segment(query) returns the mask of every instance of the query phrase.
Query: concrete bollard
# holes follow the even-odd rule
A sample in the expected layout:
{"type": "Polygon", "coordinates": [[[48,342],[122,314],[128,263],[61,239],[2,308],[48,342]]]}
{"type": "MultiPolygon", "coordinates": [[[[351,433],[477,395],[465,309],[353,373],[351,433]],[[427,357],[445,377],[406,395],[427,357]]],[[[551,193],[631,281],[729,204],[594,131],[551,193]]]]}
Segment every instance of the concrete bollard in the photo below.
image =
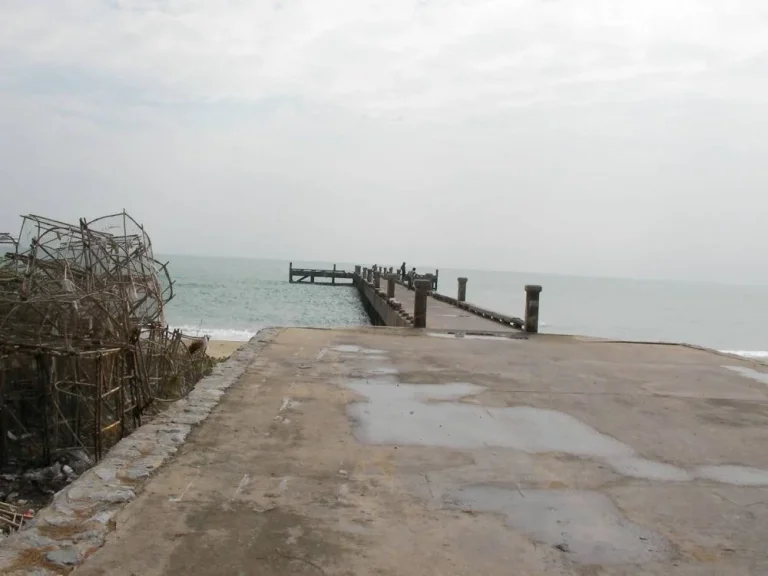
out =
{"type": "Polygon", "coordinates": [[[387,298],[394,298],[395,294],[395,278],[394,274],[390,273],[387,277],[387,298]]]}
{"type": "Polygon", "coordinates": [[[538,333],[539,304],[542,287],[538,285],[526,285],[525,288],[526,293],[525,316],[525,331],[529,333],[538,333]]]}
{"type": "Polygon", "coordinates": [[[413,320],[415,328],[425,328],[427,319],[427,297],[432,285],[432,281],[428,279],[420,279],[415,281],[415,294],[413,320]]]}
{"type": "Polygon", "coordinates": [[[466,302],[466,287],[468,279],[465,277],[459,277],[458,280],[458,299],[457,297],[458,302],[466,302]]]}
{"type": "Polygon", "coordinates": [[[377,290],[380,289],[381,285],[381,273],[380,269],[377,268],[374,273],[374,286],[377,290]]]}
{"type": "Polygon", "coordinates": [[[372,269],[367,269],[367,275],[366,279],[368,283],[372,283],[373,279],[373,273],[372,269]]]}
{"type": "Polygon", "coordinates": [[[360,265],[356,265],[355,268],[355,275],[359,277],[361,274],[361,267],[360,265]]]}

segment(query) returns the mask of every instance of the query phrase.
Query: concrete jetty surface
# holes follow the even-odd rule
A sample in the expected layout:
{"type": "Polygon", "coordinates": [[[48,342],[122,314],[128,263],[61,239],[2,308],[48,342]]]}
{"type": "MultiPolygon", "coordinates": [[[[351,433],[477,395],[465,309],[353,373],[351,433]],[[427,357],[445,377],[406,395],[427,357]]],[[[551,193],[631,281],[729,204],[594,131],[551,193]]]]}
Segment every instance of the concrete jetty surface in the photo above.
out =
{"type": "MultiPolygon", "coordinates": [[[[498,323],[436,299],[429,298],[427,308],[427,328],[436,330],[457,331],[482,331],[516,333],[520,332],[509,326],[504,326],[498,323]]],[[[415,293],[400,284],[396,284],[394,297],[402,303],[405,310],[414,310],[415,293]]]]}
{"type": "Polygon", "coordinates": [[[266,346],[227,392],[207,420],[193,430],[176,456],[137,489],[137,497],[116,515],[107,542],[74,571],[79,575],[549,575],[608,576],[637,574],[675,576],[768,574],[768,369],[749,361],[680,346],[611,343],[581,338],[540,335],[527,339],[452,336],[384,327],[341,330],[285,329],[266,346]]]}

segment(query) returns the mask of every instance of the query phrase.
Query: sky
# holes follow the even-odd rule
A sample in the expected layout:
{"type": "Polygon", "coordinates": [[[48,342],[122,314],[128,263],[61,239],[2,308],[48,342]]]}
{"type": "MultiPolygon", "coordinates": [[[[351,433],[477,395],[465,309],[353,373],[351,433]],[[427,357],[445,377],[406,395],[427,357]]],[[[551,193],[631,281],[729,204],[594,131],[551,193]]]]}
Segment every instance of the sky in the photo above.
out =
{"type": "Polygon", "coordinates": [[[493,0],[1,0],[0,5],[0,231],[18,232],[20,214],[33,213],[70,221],[126,210],[146,227],[158,252],[371,263],[404,261],[447,267],[768,284],[764,253],[768,240],[768,4],[763,0],[493,0]]]}

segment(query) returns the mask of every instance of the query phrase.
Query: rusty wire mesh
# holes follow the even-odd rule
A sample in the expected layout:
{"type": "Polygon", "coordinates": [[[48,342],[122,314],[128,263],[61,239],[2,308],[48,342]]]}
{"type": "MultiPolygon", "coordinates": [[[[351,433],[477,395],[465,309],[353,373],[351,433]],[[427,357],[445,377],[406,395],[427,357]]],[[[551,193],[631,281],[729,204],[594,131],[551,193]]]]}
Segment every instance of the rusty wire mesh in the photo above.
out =
{"type": "Polygon", "coordinates": [[[108,447],[140,424],[142,416],[161,401],[173,400],[185,394],[212,365],[204,353],[191,354],[187,346],[191,339],[165,326],[164,307],[173,296],[173,285],[166,265],[154,259],[151,240],[142,227],[125,212],[74,225],[34,215],[23,216],[19,240],[4,243],[12,248],[0,260],[0,464],[48,464],[64,450],[85,449],[98,460],[108,447]]]}

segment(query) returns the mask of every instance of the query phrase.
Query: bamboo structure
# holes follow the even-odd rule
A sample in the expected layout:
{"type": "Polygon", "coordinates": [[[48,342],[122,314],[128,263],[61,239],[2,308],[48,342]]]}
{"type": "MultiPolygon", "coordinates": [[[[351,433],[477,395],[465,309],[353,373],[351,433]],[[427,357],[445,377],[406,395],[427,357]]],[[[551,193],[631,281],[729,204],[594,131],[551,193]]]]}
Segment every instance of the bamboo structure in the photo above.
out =
{"type": "Polygon", "coordinates": [[[23,216],[20,236],[0,262],[0,465],[49,465],[63,450],[84,449],[98,460],[110,446],[141,424],[142,416],[161,400],[172,400],[185,395],[199,378],[212,368],[204,353],[191,354],[186,346],[190,339],[165,325],[164,308],[173,296],[173,285],[166,265],[154,259],[151,240],[142,227],[125,212],[73,225],[34,215],[23,216]]]}

